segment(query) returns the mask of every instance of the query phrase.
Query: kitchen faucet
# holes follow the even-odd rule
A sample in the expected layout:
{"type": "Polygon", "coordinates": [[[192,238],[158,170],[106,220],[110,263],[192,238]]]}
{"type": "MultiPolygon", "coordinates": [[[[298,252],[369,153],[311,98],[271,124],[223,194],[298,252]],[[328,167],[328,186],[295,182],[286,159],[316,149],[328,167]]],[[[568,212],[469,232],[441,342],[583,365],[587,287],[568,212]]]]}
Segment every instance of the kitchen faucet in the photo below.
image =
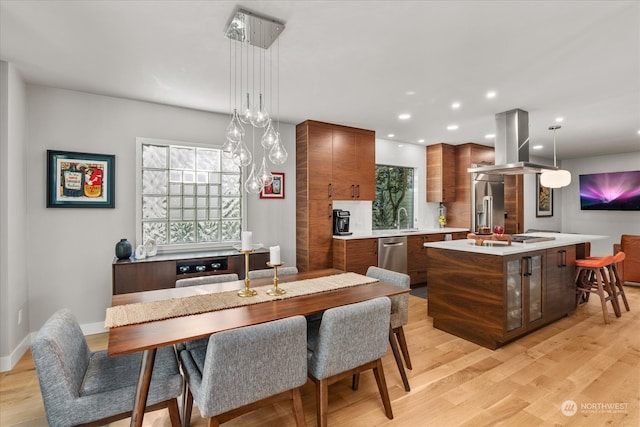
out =
{"type": "MultiPolygon", "coordinates": [[[[397,224],[397,229],[400,230],[400,215],[401,211],[404,211],[405,215],[405,216],[407,219],[407,224],[409,224],[409,220],[407,211],[404,207],[400,207],[398,210],[397,215],[397,219],[396,226],[397,224]]],[[[409,225],[407,225],[407,228],[409,228],[409,225]]]]}

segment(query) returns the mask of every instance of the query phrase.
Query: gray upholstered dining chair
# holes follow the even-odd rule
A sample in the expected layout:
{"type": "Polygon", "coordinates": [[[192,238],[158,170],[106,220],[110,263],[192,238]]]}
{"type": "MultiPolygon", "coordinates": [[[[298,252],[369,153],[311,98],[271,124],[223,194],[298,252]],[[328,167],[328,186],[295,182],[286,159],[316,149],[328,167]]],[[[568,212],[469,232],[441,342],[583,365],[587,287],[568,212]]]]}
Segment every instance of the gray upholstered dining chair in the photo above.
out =
{"type": "Polygon", "coordinates": [[[180,279],[177,280],[175,286],[177,288],[181,287],[194,286],[205,285],[209,284],[229,282],[233,281],[237,281],[240,279],[236,273],[227,273],[229,274],[224,274],[204,276],[190,278],[180,279]]]}
{"type": "MultiPolygon", "coordinates": [[[[406,392],[411,391],[404,367],[405,363],[408,369],[412,369],[408,348],[403,328],[408,322],[408,310],[409,294],[404,294],[390,297],[391,301],[391,311],[389,340],[404,386],[406,392]]],[[[405,288],[410,288],[410,276],[405,274],[373,266],[370,266],[366,273],[367,276],[405,288]]],[[[354,383],[357,389],[357,376],[354,383]]]]}
{"type": "MultiPolygon", "coordinates": [[[[33,358],[37,373],[48,422],[50,426],[68,426],[85,424],[102,425],[131,416],[136,388],[141,362],[141,353],[108,358],[106,351],[91,352],[75,317],[68,309],[62,309],[55,313],[39,331],[31,346],[33,358]]],[[[164,347],[157,350],[145,412],[168,407],[172,426],[180,426],[180,419],[177,397],[182,393],[183,379],[180,373],[177,358],[173,347],[164,347]]]]}
{"type": "Polygon", "coordinates": [[[326,427],[328,423],[328,386],[338,381],[364,371],[372,369],[374,373],[387,418],[393,419],[393,416],[381,359],[387,351],[391,302],[387,296],[353,304],[332,308],[325,311],[320,322],[309,322],[307,330],[308,364],[309,377],[316,385],[317,423],[318,427],[326,427]]]}
{"type": "MultiPolygon", "coordinates": [[[[274,273],[272,269],[263,269],[259,270],[255,270],[249,271],[249,279],[268,278],[273,277],[274,273]]],[[[278,268],[278,276],[284,275],[297,274],[299,270],[294,266],[287,266],[278,268]]]]}
{"type": "Polygon", "coordinates": [[[203,417],[209,417],[209,426],[216,426],[238,416],[263,406],[270,405],[281,400],[292,400],[294,416],[298,427],[306,425],[301,401],[300,388],[305,384],[307,376],[306,341],[306,319],[302,316],[296,316],[260,324],[216,333],[209,338],[208,346],[186,349],[180,352],[180,359],[186,379],[185,402],[183,413],[183,427],[189,426],[194,401],[203,417]]]}

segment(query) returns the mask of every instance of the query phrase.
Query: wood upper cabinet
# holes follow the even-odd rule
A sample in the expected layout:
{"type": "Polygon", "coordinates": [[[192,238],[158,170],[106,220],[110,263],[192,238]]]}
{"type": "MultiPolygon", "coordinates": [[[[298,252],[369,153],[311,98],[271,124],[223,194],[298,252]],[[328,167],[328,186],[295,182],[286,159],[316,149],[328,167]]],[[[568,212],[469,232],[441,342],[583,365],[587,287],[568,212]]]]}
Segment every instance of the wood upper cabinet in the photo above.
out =
{"type": "Polygon", "coordinates": [[[332,198],[332,185],[333,163],[332,159],[333,147],[333,137],[332,130],[327,128],[314,126],[308,126],[308,135],[306,166],[308,175],[311,179],[306,180],[308,187],[308,196],[310,200],[326,200],[332,198]]]}
{"type": "Polygon", "coordinates": [[[375,200],[375,135],[372,131],[333,129],[333,178],[334,200],[375,200]]]}
{"type": "Polygon", "coordinates": [[[378,260],[378,255],[377,251],[378,245],[378,238],[367,238],[365,239],[350,239],[346,240],[340,239],[333,239],[333,267],[341,270],[359,273],[365,275],[369,266],[377,266],[378,260]]]}
{"type": "Polygon", "coordinates": [[[427,189],[427,202],[454,202],[456,199],[456,186],[455,147],[451,145],[441,143],[427,146],[426,153],[427,179],[426,185],[427,189]]]}

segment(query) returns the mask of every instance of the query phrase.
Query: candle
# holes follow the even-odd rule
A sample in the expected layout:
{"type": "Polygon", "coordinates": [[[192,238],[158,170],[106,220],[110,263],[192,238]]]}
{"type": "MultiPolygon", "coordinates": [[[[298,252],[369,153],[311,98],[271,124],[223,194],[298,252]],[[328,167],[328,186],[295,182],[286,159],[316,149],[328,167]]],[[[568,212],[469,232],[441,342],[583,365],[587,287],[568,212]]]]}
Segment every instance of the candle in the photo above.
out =
{"type": "Polygon", "coordinates": [[[280,247],[278,246],[273,246],[271,247],[270,248],[270,263],[273,265],[280,264],[281,260],[280,259],[280,247]]]}
{"type": "Polygon", "coordinates": [[[243,231],[241,234],[241,249],[244,251],[253,249],[252,240],[252,232],[248,231],[243,231]]]}

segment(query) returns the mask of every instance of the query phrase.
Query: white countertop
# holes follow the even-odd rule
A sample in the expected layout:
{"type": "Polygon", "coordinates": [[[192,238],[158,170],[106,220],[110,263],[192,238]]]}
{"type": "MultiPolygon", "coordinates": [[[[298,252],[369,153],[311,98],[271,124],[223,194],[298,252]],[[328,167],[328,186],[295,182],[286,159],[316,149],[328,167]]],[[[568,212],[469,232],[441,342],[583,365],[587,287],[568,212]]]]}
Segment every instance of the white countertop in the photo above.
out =
{"type": "Polygon", "coordinates": [[[388,230],[378,230],[359,233],[353,233],[352,235],[340,236],[333,235],[333,238],[343,240],[362,239],[384,237],[407,236],[415,235],[434,234],[445,234],[459,232],[467,232],[470,230],[466,228],[450,228],[445,227],[445,228],[420,229],[388,230]]]}
{"type": "Polygon", "coordinates": [[[608,238],[606,236],[594,235],[537,232],[526,234],[529,235],[547,237],[551,237],[555,240],[530,243],[523,243],[513,242],[509,247],[505,242],[489,241],[485,241],[482,246],[477,246],[474,240],[470,239],[466,239],[425,243],[424,246],[430,248],[436,248],[478,253],[501,256],[523,253],[540,250],[569,245],[579,244],[596,240],[608,238]]]}

